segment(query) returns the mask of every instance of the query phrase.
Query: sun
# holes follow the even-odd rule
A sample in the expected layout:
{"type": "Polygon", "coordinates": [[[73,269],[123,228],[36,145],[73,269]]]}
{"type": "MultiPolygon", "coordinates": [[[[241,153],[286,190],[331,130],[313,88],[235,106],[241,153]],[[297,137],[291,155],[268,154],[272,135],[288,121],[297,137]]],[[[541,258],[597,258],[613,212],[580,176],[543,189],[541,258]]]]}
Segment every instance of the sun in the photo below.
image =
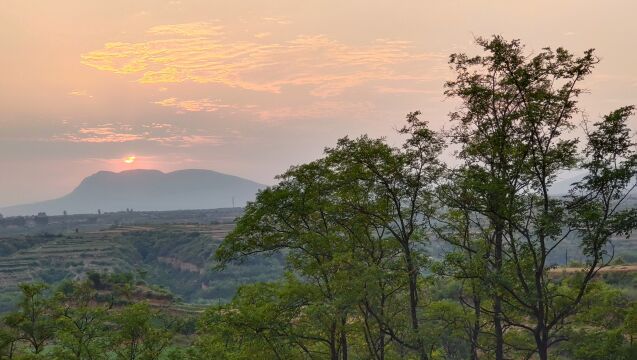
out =
{"type": "Polygon", "coordinates": [[[135,156],[128,156],[123,159],[123,162],[127,164],[131,164],[135,162],[136,158],[135,156]]]}

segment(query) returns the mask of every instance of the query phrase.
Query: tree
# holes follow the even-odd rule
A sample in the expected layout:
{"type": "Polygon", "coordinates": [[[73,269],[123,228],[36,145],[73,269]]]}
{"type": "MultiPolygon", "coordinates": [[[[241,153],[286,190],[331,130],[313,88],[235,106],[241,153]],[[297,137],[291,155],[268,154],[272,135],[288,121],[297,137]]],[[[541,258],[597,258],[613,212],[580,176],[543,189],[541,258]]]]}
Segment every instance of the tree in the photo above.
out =
{"type": "Polygon", "coordinates": [[[328,347],[331,359],[347,359],[349,349],[348,334],[360,318],[369,356],[383,359],[388,339],[426,359],[429,348],[423,339],[420,319],[422,270],[428,261],[425,250],[427,239],[423,226],[428,212],[432,211],[433,186],[443,167],[436,158],[444,144],[414,113],[408,116],[408,124],[402,131],[408,138],[403,148],[395,148],[387,145],[384,140],[365,137],[353,140],[346,138],[339,140],[337,146],[327,150],[324,158],[291,169],[279,177],[281,183],[259,193],[255,202],[248,205],[234,230],[223,242],[216,253],[221,265],[260,252],[286,251],[289,266],[302,282],[314,286],[320,297],[310,302],[316,313],[335,314],[325,321],[328,347]],[[409,319],[409,327],[404,326],[405,319],[409,319]]]}
{"type": "Polygon", "coordinates": [[[54,317],[51,308],[51,301],[46,295],[47,285],[40,283],[34,283],[32,284],[20,284],[21,298],[18,304],[18,310],[5,316],[4,321],[5,325],[10,329],[11,336],[17,336],[17,340],[23,341],[27,343],[35,355],[40,354],[48,343],[54,338],[54,317]]]}
{"type": "Polygon", "coordinates": [[[573,127],[573,118],[578,113],[577,99],[583,90],[578,86],[598,62],[591,49],[578,58],[560,47],[554,51],[548,48],[532,57],[526,56],[518,40],[507,41],[495,35],[492,39],[478,39],[478,44],[487,52],[485,56],[451,55],[450,63],[456,72],[456,79],[447,83],[446,95],[461,99],[461,109],[452,113],[451,118],[457,124],[450,133],[451,139],[460,146],[459,157],[463,164],[452,175],[461,186],[449,186],[443,200],[451,207],[470,214],[472,229],[482,239],[487,271],[473,274],[489,290],[490,308],[482,307],[482,311],[490,315],[493,323],[496,359],[504,359],[507,326],[523,331],[531,336],[535,344],[534,349],[540,359],[547,359],[549,347],[565,339],[560,334],[565,320],[577,311],[591,280],[600,269],[608,263],[607,245],[612,236],[625,235],[635,227],[635,211],[621,208],[621,204],[632,188],[630,181],[635,173],[635,149],[630,139],[626,121],[633,111],[632,107],[621,108],[607,116],[587,131],[584,157],[578,157],[578,139],[567,135],[573,127]],[[572,235],[579,236],[587,264],[586,274],[570,288],[560,287],[560,280],[550,275],[551,264],[547,261],[557,247],[572,235]],[[587,171],[585,178],[574,186],[568,198],[550,195],[550,188],[559,173],[579,166],[587,171]]]}
{"type": "Polygon", "coordinates": [[[17,345],[19,341],[19,335],[16,330],[4,325],[0,329],[0,359],[5,359],[9,360],[13,359],[16,353],[17,345]]]}
{"type": "MultiPolygon", "coordinates": [[[[434,272],[446,278],[455,278],[461,282],[460,291],[457,297],[465,315],[464,330],[470,345],[470,360],[478,360],[480,352],[489,350],[487,345],[482,342],[481,335],[486,325],[483,314],[482,308],[486,306],[488,292],[483,289],[480,279],[484,277],[488,267],[487,257],[488,241],[482,237],[483,233],[474,231],[471,214],[468,209],[460,209],[450,206],[431,227],[439,238],[445,241],[453,246],[433,268],[434,272]]],[[[439,188],[439,196],[444,199],[449,193],[458,194],[460,199],[468,196],[463,183],[457,178],[452,178],[449,184],[444,185],[439,188]]]]}
{"type": "MultiPolygon", "coordinates": [[[[338,285],[339,279],[348,277],[340,274],[348,271],[340,259],[347,256],[350,246],[336,219],[334,191],[335,187],[334,174],[323,159],[291,169],[279,177],[280,183],[259,193],[255,202],[248,205],[243,216],[239,220],[236,227],[226,238],[216,252],[222,266],[229,261],[238,260],[255,253],[271,253],[279,251],[286,251],[288,265],[305,284],[313,288],[307,290],[316,296],[312,302],[313,315],[321,317],[316,324],[322,327],[321,332],[325,334],[322,342],[327,345],[330,359],[348,359],[348,348],[346,322],[353,308],[353,304],[343,301],[346,289],[338,285]]],[[[310,348],[303,351],[317,351],[310,348]]]]}
{"type": "Polygon", "coordinates": [[[569,342],[562,344],[556,349],[562,354],[570,358],[585,359],[602,359],[625,360],[634,358],[637,353],[637,348],[631,342],[630,332],[629,328],[635,323],[631,316],[635,304],[625,292],[602,281],[594,281],[589,287],[590,296],[584,299],[581,305],[581,311],[575,315],[568,329],[569,342]]]}
{"type": "Polygon", "coordinates": [[[96,292],[89,280],[76,283],[68,283],[59,290],[55,297],[57,305],[56,334],[55,334],[57,346],[56,351],[56,356],[61,359],[74,359],[78,360],[89,359],[94,360],[106,358],[108,337],[107,326],[108,313],[109,307],[96,303],[96,292]]]}
{"type": "Polygon", "coordinates": [[[326,150],[329,159],[334,165],[343,180],[342,187],[345,193],[357,194],[356,187],[361,188],[363,196],[354,197],[345,195],[343,199],[344,207],[360,221],[383,231],[383,236],[391,238],[398,248],[403,261],[402,273],[406,280],[408,291],[407,311],[411,329],[404,337],[388,322],[379,317],[385,332],[395,341],[417,352],[420,359],[427,359],[427,345],[422,336],[422,324],[418,313],[421,306],[421,286],[422,272],[428,261],[427,250],[427,221],[436,208],[434,193],[436,184],[444,168],[438,158],[444,146],[442,139],[427,127],[427,123],[419,119],[419,111],[407,115],[407,125],[399,131],[408,138],[400,149],[386,145],[383,139],[371,139],[365,136],[354,140],[344,138],[340,140],[335,148],[326,150]]]}
{"type": "Polygon", "coordinates": [[[111,339],[112,345],[111,349],[116,355],[117,359],[128,360],[157,360],[170,343],[172,338],[172,334],[167,327],[161,324],[161,320],[158,315],[147,303],[139,302],[125,307],[120,311],[114,315],[112,319],[116,326],[111,339]]]}
{"type": "Polygon", "coordinates": [[[199,357],[209,358],[221,354],[229,359],[251,359],[258,353],[262,358],[277,359],[300,359],[330,354],[325,350],[325,346],[330,340],[328,327],[323,326],[322,322],[328,318],[317,307],[314,300],[316,288],[309,284],[303,284],[289,277],[279,282],[245,285],[241,287],[231,303],[209,308],[200,321],[200,332],[203,336],[197,344],[200,353],[199,357]]]}

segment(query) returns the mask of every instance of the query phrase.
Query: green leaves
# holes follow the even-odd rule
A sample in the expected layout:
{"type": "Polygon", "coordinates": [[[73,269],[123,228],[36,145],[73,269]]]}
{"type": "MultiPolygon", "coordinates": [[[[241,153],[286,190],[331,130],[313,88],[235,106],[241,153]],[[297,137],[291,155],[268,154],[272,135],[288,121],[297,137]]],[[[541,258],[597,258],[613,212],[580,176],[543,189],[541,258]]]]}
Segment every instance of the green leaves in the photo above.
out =
{"type": "Polygon", "coordinates": [[[163,326],[158,325],[157,322],[161,320],[156,311],[151,309],[147,303],[140,302],[125,307],[116,313],[112,319],[115,325],[115,332],[111,339],[111,349],[115,352],[117,359],[128,360],[149,360],[158,359],[160,355],[167,347],[170,343],[172,337],[169,331],[163,326]]]}
{"type": "Polygon", "coordinates": [[[38,354],[43,351],[45,347],[53,338],[55,329],[54,324],[54,316],[51,306],[51,301],[47,293],[48,288],[45,284],[39,283],[23,284],[19,285],[22,295],[21,299],[18,305],[18,310],[5,316],[4,323],[9,328],[11,333],[15,336],[14,340],[20,340],[26,342],[33,353],[38,354]]]}
{"type": "Polygon", "coordinates": [[[447,259],[456,269],[456,276],[465,279],[475,276],[488,291],[493,309],[483,308],[493,319],[497,359],[503,359],[505,340],[503,323],[533,339],[540,359],[547,359],[550,345],[561,339],[564,321],[575,312],[595,274],[609,261],[608,244],[612,236],[627,235],[637,226],[635,209],[623,209],[621,205],[632,188],[636,157],[626,120],[633,112],[633,107],[625,107],[611,113],[587,131],[587,143],[581,156],[578,139],[568,133],[576,126],[573,121],[578,112],[577,101],[582,91],[579,84],[593,69],[598,61],[592,49],[578,57],[563,48],[554,49],[546,48],[532,56],[526,55],[519,40],[508,41],[497,35],[488,39],[481,38],[476,42],[485,50],[483,55],[472,57],[462,54],[451,55],[450,64],[456,73],[456,79],[447,83],[446,95],[460,99],[462,106],[450,116],[456,125],[449,133],[450,139],[461,147],[458,156],[463,163],[452,171],[449,182],[440,192],[443,201],[463,217],[446,217],[446,226],[438,232],[460,250],[447,259]],[[557,279],[549,275],[556,250],[572,235],[579,236],[582,251],[588,260],[588,273],[565,289],[557,279]],[[573,189],[569,197],[561,198],[550,194],[551,185],[560,174],[575,167],[586,169],[588,174],[573,189]],[[483,261],[486,271],[474,271],[477,258],[483,261]]]}
{"type": "MultiPolygon", "coordinates": [[[[357,336],[351,323],[363,325],[367,347],[372,357],[384,353],[391,339],[427,358],[420,329],[420,298],[422,273],[429,261],[426,251],[429,235],[425,226],[437,208],[432,190],[445,168],[437,158],[445,143],[418,118],[419,112],[407,115],[407,125],[399,132],[407,138],[402,148],[389,146],[384,139],[374,139],[364,136],[355,139],[341,138],[335,147],[326,149],[324,157],[311,163],[293,167],[279,177],[281,183],[261,192],[239,220],[235,229],[224,241],[216,253],[221,264],[242,259],[254,253],[285,251],[288,267],[294,275],[319,297],[311,299],[302,313],[315,320],[316,329],[325,334],[323,338],[332,357],[345,354],[347,343],[357,336]],[[321,313],[334,315],[328,319],[319,319],[321,313]],[[409,318],[410,326],[406,327],[405,318],[409,318]]],[[[295,331],[296,325],[290,325],[290,331],[295,331]]]]}

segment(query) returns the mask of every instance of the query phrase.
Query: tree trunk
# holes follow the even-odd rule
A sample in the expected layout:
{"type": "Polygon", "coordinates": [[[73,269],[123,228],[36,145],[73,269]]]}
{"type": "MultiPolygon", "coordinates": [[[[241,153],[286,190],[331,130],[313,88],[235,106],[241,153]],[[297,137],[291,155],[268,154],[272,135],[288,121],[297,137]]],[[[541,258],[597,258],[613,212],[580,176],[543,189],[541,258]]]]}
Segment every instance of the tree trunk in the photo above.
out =
{"type": "Polygon", "coordinates": [[[338,350],[335,342],[331,341],[329,345],[330,349],[330,359],[333,360],[340,360],[338,350]]]}
{"type": "Polygon", "coordinates": [[[428,360],[427,352],[425,346],[419,333],[419,321],[417,316],[418,300],[417,286],[418,270],[414,264],[409,247],[405,246],[404,248],[407,266],[407,270],[409,274],[409,284],[410,306],[410,314],[412,330],[416,338],[416,345],[420,360],[428,360]]]}
{"type": "MultiPolygon", "coordinates": [[[[381,332],[379,342],[380,340],[379,346],[378,359],[380,360],[384,360],[385,358],[385,352],[384,354],[385,346],[385,337],[381,332]]],[[[631,338],[631,346],[632,344],[632,336],[631,338]]]]}
{"type": "MultiPolygon", "coordinates": [[[[502,319],[502,313],[501,296],[499,290],[499,284],[495,284],[494,289],[494,304],[493,309],[494,325],[494,329],[496,341],[496,345],[495,356],[496,360],[504,360],[504,339],[502,319]]],[[[495,262],[496,278],[498,282],[501,275],[502,265],[503,228],[501,225],[497,225],[495,231],[495,262]]]]}
{"type": "Polygon", "coordinates": [[[337,323],[333,322],[330,331],[330,339],[329,343],[330,351],[330,359],[333,360],[340,360],[339,357],[336,335],[336,324],[337,323]]]}
{"type": "Polygon", "coordinates": [[[548,360],[548,351],[549,347],[548,342],[548,332],[544,326],[539,327],[541,328],[536,329],[534,336],[535,338],[538,355],[540,360],[548,360]]]}
{"type": "Polygon", "coordinates": [[[481,307],[481,302],[479,297],[475,295],[476,289],[475,291],[475,286],[472,286],[472,290],[474,294],[473,299],[474,312],[475,318],[471,335],[471,360],[478,360],[478,343],[480,331],[480,320],[481,312],[480,305],[481,307]]]}
{"type": "Polygon", "coordinates": [[[340,344],[342,356],[342,360],[348,360],[348,348],[347,335],[345,329],[346,324],[347,320],[346,316],[341,319],[341,326],[342,324],[340,339],[340,344]]]}

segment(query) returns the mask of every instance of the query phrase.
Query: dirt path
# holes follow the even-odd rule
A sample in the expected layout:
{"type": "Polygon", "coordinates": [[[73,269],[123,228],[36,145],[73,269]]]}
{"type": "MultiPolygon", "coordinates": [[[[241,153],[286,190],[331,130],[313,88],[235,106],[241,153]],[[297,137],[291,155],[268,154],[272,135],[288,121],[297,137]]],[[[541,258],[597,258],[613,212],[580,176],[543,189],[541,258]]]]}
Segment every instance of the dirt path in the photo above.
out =
{"type": "MultiPolygon", "coordinates": [[[[637,264],[626,264],[624,265],[614,265],[603,268],[598,272],[602,273],[618,273],[633,272],[637,272],[637,264]]],[[[585,268],[581,267],[557,267],[559,268],[552,269],[551,272],[556,273],[573,273],[582,272],[586,270],[585,268]]]]}

